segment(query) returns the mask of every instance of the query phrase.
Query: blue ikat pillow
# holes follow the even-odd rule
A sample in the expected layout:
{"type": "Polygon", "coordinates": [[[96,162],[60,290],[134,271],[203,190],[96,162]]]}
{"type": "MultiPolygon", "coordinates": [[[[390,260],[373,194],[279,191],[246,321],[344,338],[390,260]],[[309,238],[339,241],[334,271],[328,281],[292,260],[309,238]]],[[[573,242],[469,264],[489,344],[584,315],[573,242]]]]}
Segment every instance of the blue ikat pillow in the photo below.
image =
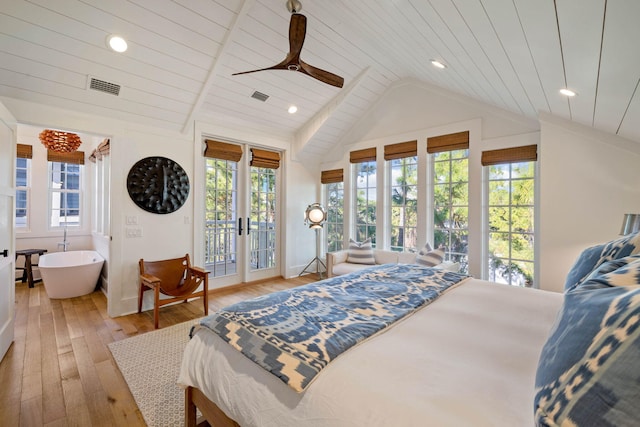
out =
{"type": "Polygon", "coordinates": [[[552,331],[542,350],[536,376],[536,393],[534,404],[536,426],[640,426],[640,258],[628,257],[627,262],[619,268],[604,274],[598,274],[566,292],[564,302],[552,331]]]}
{"type": "Polygon", "coordinates": [[[613,241],[585,249],[579,256],[569,272],[566,279],[564,287],[565,292],[574,288],[587,279],[590,274],[603,263],[640,253],[640,233],[635,233],[613,241]]]}

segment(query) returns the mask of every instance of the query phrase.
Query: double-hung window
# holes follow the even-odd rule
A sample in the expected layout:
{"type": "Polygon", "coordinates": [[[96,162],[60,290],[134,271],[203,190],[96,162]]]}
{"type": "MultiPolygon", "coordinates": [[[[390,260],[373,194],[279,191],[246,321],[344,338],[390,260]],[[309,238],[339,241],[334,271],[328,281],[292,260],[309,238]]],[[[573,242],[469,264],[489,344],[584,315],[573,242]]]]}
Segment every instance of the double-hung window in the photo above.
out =
{"type": "Polygon", "coordinates": [[[31,169],[32,145],[17,144],[16,165],[15,171],[16,175],[16,195],[15,226],[17,230],[28,230],[29,226],[30,208],[29,200],[30,198],[30,179],[31,169]]]}
{"type": "Polygon", "coordinates": [[[60,227],[80,227],[82,216],[82,183],[84,163],[84,153],[78,151],[70,153],[56,153],[49,150],[48,155],[49,171],[48,175],[49,187],[49,227],[53,228],[60,227]]]}
{"type": "Polygon", "coordinates": [[[447,260],[460,263],[460,272],[468,273],[468,239],[469,217],[469,135],[467,131],[442,137],[429,138],[427,142],[427,150],[431,155],[433,163],[433,175],[434,237],[434,248],[443,248],[447,260]]]}
{"type": "Polygon", "coordinates": [[[334,170],[322,171],[321,176],[321,182],[324,188],[326,212],[327,212],[327,219],[324,226],[325,230],[326,247],[328,252],[333,252],[343,249],[344,235],[344,173],[343,169],[336,169],[334,170]]]}
{"type": "Polygon", "coordinates": [[[359,243],[371,238],[372,247],[376,247],[377,187],[377,173],[376,152],[375,148],[354,151],[350,153],[350,161],[353,165],[353,174],[355,185],[354,212],[355,238],[359,243]]]}
{"type": "Polygon", "coordinates": [[[417,140],[385,146],[384,158],[388,163],[389,172],[390,204],[390,248],[394,251],[403,251],[417,248],[417,224],[418,220],[417,201],[418,188],[417,149],[417,140]]]}
{"type": "Polygon", "coordinates": [[[537,145],[487,151],[482,153],[482,163],[486,170],[488,186],[488,276],[489,280],[512,285],[530,287],[534,284],[535,259],[534,240],[535,196],[537,145]]]}

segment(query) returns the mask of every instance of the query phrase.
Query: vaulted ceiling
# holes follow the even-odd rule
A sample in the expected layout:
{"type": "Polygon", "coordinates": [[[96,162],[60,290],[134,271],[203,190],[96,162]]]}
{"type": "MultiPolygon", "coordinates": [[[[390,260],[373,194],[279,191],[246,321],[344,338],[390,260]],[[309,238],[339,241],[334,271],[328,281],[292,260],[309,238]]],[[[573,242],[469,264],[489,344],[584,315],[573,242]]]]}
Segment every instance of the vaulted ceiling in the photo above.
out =
{"type": "Polygon", "coordinates": [[[426,82],[533,119],[542,111],[640,142],[640,94],[635,94],[640,80],[640,24],[640,1],[629,0],[302,0],[302,12],[307,18],[307,33],[301,56],[305,62],[344,77],[344,88],[333,87],[297,72],[279,70],[232,76],[236,72],[267,67],[282,61],[289,49],[288,35],[290,15],[285,0],[1,0],[0,5],[0,95],[186,132],[191,130],[195,119],[292,139],[303,155],[322,156],[339,143],[393,83],[409,79],[426,82]],[[111,51],[105,43],[110,34],[122,35],[130,48],[122,54],[111,51]],[[121,86],[118,96],[88,88],[91,78],[121,86]],[[577,92],[577,96],[568,99],[558,92],[565,86],[577,92]],[[270,97],[264,102],[251,97],[256,90],[270,97]],[[431,65],[433,58],[447,65],[442,70],[431,65]],[[299,107],[296,115],[286,112],[290,104],[299,107]]]}

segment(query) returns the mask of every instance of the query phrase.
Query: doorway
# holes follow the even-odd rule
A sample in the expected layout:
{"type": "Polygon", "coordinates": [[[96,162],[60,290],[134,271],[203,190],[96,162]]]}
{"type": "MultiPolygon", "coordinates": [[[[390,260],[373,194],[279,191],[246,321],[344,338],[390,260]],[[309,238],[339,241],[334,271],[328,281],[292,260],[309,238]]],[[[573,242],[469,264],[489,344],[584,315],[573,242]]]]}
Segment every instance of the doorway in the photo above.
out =
{"type": "Polygon", "coordinates": [[[245,144],[232,144],[224,142],[206,140],[207,146],[205,153],[205,213],[204,245],[205,267],[210,273],[210,279],[215,287],[255,281],[280,275],[279,242],[279,211],[280,159],[279,153],[262,149],[245,144]]]}

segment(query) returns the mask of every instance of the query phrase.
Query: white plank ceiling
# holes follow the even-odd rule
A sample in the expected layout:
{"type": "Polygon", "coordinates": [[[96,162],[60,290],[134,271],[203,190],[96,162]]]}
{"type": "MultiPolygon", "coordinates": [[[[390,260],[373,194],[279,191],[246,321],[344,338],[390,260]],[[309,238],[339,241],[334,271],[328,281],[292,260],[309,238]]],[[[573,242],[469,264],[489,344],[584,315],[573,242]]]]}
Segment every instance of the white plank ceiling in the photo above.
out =
{"type": "Polygon", "coordinates": [[[392,83],[408,78],[427,82],[533,119],[542,111],[640,142],[640,94],[636,94],[640,76],[640,0],[302,0],[302,13],[307,16],[307,34],[301,57],[305,62],[345,78],[342,90],[293,71],[268,71],[236,76],[232,73],[271,66],[283,60],[288,50],[289,13],[284,0],[0,0],[0,96],[20,99],[93,113],[185,132],[192,128],[194,119],[295,139],[300,156],[318,157],[337,145],[392,83]],[[118,96],[87,89],[90,76],[122,86],[118,96]],[[129,51],[119,55],[105,45],[109,34],[123,35],[129,43],[129,51]],[[575,98],[565,98],[557,91],[566,86],[579,93],[575,98]],[[250,97],[255,90],[270,96],[265,103],[250,97]],[[430,65],[433,58],[448,65],[443,71],[430,65]],[[291,116],[286,110],[294,103],[299,112],[291,116]]]}

